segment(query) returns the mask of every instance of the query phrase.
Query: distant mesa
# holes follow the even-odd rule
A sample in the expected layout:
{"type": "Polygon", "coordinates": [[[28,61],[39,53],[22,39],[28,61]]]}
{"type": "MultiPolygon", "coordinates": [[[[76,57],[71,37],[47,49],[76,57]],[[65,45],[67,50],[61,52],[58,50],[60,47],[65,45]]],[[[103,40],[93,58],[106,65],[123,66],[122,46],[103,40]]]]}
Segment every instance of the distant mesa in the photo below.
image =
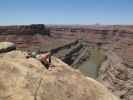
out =
{"type": "Polygon", "coordinates": [[[0,34],[6,35],[9,34],[19,34],[20,35],[25,34],[29,35],[27,34],[31,35],[34,34],[32,35],[36,34],[49,35],[50,35],[50,30],[47,28],[46,27],[44,24],[33,24],[29,25],[22,25],[16,26],[18,25],[14,26],[1,26],[0,29],[0,34]]]}

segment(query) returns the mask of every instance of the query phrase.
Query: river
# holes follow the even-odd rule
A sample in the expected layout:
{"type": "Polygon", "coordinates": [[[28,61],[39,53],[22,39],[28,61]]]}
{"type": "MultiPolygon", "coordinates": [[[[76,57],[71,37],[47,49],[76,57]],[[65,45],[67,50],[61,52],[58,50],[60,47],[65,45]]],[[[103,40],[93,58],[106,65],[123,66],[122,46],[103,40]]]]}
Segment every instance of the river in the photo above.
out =
{"type": "Polygon", "coordinates": [[[103,49],[97,48],[99,47],[95,47],[89,50],[90,54],[89,60],[88,58],[85,62],[84,62],[78,66],[78,69],[84,74],[90,77],[97,78],[98,74],[99,68],[100,67],[102,62],[105,60],[105,56],[102,50],[103,49]]]}

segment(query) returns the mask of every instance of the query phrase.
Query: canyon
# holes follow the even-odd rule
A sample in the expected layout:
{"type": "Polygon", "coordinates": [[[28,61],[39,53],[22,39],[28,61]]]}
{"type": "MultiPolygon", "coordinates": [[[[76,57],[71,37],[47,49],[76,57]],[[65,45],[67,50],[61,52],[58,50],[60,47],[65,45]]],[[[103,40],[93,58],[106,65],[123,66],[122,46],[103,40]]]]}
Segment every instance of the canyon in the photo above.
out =
{"type": "Polygon", "coordinates": [[[66,25],[48,25],[38,24],[35,24],[31,25],[9,26],[1,26],[0,29],[0,42],[6,41],[15,43],[18,51],[19,50],[20,50],[28,52],[48,52],[48,51],[52,52],[53,56],[55,56],[74,68],[79,70],[86,76],[88,76],[94,78],[105,85],[108,89],[112,91],[115,95],[119,96],[122,100],[133,100],[133,73],[132,75],[133,67],[133,30],[133,26],[122,26],[118,25],[102,26],[94,26],[66,25]]]}

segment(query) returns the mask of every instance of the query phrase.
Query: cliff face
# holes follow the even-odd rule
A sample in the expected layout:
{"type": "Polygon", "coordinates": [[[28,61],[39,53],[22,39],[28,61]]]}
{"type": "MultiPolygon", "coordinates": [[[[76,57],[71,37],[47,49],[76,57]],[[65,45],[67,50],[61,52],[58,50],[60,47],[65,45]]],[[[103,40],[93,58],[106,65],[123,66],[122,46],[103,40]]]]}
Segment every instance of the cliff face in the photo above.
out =
{"type": "Polygon", "coordinates": [[[103,85],[96,81],[90,78],[83,76],[80,72],[73,69],[71,67],[64,63],[60,60],[54,57],[52,57],[52,62],[56,67],[49,71],[45,68],[45,66],[40,63],[41,62],[33,58],[27,59],[26,58],[27,53],[26,52],[16,51],[12,51],[10,52],[0,54],[0,74],[1,72],[0,79],[0,100],[118,100],[115,96],[110,93],[103,85]]]}
{"type": "Polygon", "coordinates": [[[102,83],[110,90],[120,97],[123,100],[133,100],[133,73],[132,75],[133,69],[133,53],[132,55],[133,49],[133,42],[131,39],[130,41],[126,39],[124,41],[120,41],[115,43],[112,50],[109,50],[106,55],[107,55],[107,59],[103,63],[101,66],[99,73],[99,78],[102,83]]]}

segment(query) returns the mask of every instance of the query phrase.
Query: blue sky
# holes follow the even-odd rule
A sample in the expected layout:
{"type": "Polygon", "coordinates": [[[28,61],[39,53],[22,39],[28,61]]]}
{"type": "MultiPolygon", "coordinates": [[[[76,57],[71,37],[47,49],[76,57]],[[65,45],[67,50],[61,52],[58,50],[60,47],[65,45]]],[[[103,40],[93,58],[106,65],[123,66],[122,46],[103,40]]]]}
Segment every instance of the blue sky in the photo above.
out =
{"type": "Polygon", "coordinates": [[[133,24],[133,0],[0,0],[0,25],[4,25],[29,24],[35,23],[52,24],[97,24],[95,23],[104,24],[133,24]]]}

